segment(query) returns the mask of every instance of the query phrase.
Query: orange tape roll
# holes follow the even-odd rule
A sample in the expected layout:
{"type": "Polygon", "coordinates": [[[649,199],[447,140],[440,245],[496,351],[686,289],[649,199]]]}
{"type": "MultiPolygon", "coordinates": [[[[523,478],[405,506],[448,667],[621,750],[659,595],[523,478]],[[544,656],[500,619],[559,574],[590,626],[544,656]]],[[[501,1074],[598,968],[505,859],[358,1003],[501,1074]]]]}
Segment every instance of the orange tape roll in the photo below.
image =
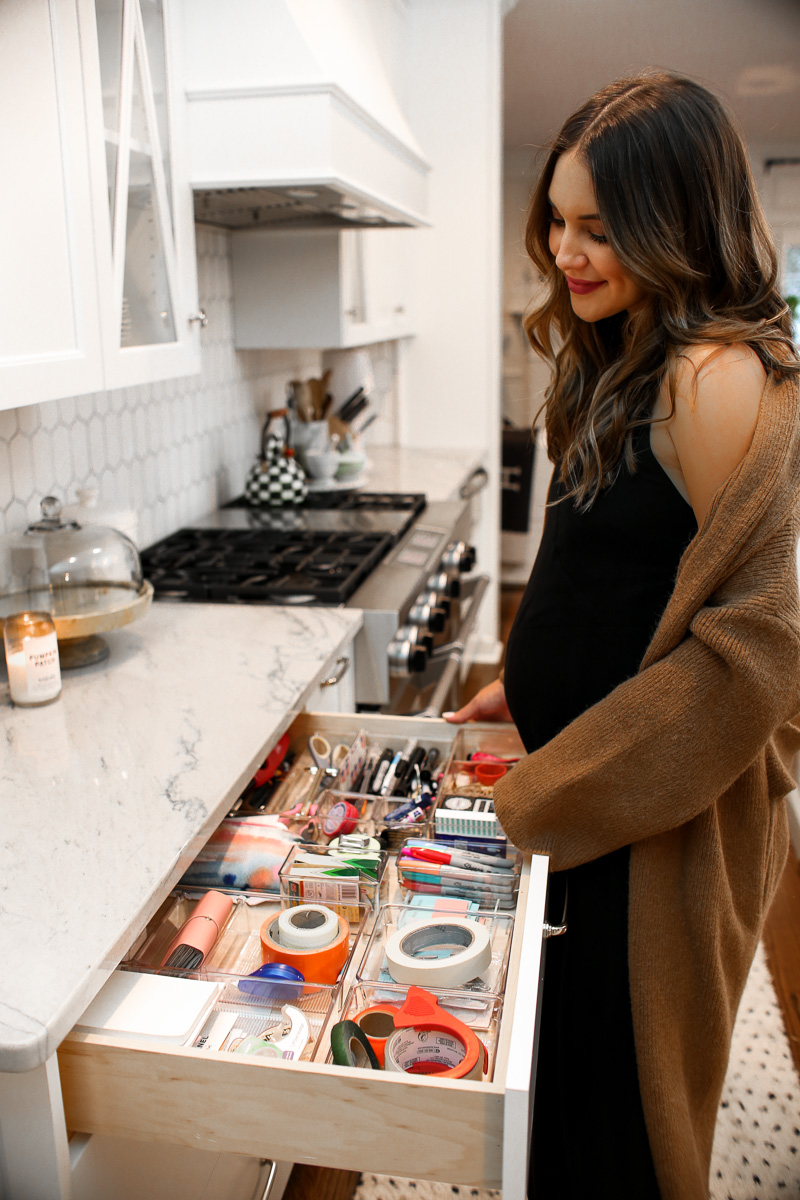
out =
{"type": "Polygon", "coordinates": [[[387,1040],[395,1031],[394,1015],[400,1012],[399,1006],[390,1004],[379,1004],[362,1010],[352,1018],[366,1036],[382,1068],[385,1063],[385,1048],[387,1040]]]}
{"type": "Polygon", "coordinates": [[[275,962],[286,964],[300,970],[306,982],[334,984],[347,959],[349,948],[349,924],[341,914],[337,917],[339,928],[336,938],[328,945],[320,949],[306,950],[289,949],[281,946],[277,923],[281,913],[277,912],[269,917],[261,926],[260,935],[263,964],[275,962]]]}
{"type": "Polygon", "coordinates": [[[468,1026],[441,1008],[435,996],[423,989],[412,985],[401,1009],[393,1019],[396,1027],[385,1047],[385,1070],[415,1074],[434,1074],[443,1078],[481,1079],[488,1070],[488,1054],[485,1046],[468,1026]],[[432,1032],[442,1035],[433,1039],[424,1035],[432,1032]]]}

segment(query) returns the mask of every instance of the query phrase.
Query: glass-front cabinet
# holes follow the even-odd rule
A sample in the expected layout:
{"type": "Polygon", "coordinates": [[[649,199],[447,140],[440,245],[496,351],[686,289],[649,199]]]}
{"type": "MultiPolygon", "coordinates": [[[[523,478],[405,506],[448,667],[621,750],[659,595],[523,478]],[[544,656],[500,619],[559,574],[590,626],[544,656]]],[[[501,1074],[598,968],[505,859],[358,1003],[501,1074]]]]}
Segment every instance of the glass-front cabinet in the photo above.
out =
{"type": "Polygon", "coordinates": [[[170,34],[168,0],[81,0],[83,22],[93,25],[93,37],[87,37],[87,78],[94,81],[87,107],[96,147],[102,142],[102,153],[94,155],[95,197],[104,206],[97,223],[104,236],[98,250],[100,290],[108,316],[103,329],[107,386],[123,386],[199,370],[198,330],[203,320],[197,306],[192,197],[182,159],[183,107],[175,77],[179,47],[170,34]]]}
{"type": "Polygon", "coordinates": [[[17,408],[57,398],[195,373],[201,369],[192,199],[184,151],[183,93],[179,85],[179,44],[172,34],[169,0],[16,0],[0,4],[0,99],[7,118],[0,129],[0,148],[5,169],[0,196],[0,257],[5,271],[0,309],[0,409],[17,408]]]}

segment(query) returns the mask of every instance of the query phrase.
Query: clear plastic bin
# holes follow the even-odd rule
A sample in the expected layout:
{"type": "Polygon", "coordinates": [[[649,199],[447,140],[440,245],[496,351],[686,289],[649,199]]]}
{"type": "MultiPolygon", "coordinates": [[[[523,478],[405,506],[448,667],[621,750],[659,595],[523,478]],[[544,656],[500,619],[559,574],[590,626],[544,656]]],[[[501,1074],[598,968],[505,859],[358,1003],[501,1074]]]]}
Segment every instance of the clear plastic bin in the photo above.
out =
{"type": "MultiPolygon", "coordinates": [[[[488,1060],[488,1070],[483,1076],[484,1081],[491,1081],[493,1072],[502,1011],[502,999],[494,995],[469,995],[432,988],[428,990],[445,1010],[473,1030],[486,1049],[488,1060]]],[[[352,1018],[364,1010],[379,1005],[402,1006],[408,994],[408,988],[392,984],[384,985],[365,981],[357,983],[347,992],[341,992],[330,1010],[317,1054],[317,1061],[333,1062],[330,1047],[330,1029],[334,1023],[352,1018]]]]}
{"type": "MultiPolygon", "coordinates": [[[[307,844],[299,844],[291,849],[279,873],[281,896],[283,904],[323,903],[334,908],[352,922],[360,918],[358,910],[375,911],[386,896],[388,880],[386,873],[388,855],[382,851],[377,852],[376,878],[363,871],[357,879],[322,876],[302,879],[292,875],[292,869],[298,867],[298,859],[303,856],[325,858],[327,863],[326,847],[307,844]]],[[[354,851],[354,856],[358,857],[358,851],[354,851]]]]}
{"type": "MultiPolygon", "coordinates": [[[[242,892],[228,892],[233,902],[231,913],[214,947],[200,966],[192,970],[179,971],[161,966],[167,949],[194,909],[197,902],[205,892],[177,888],[167,899],[151,920],[124,960],[124,965],[137,969],[204,979],[228,976],[248,976],[262,966],[261,927],[268,917],[286,907],[287,903],[271,897],[265,901],[264,893],[242,892]]],[[[349,925],[349,945],[347,957],[339,976],[343,978],[364,929],[371,908],[358,904],[351,907],[350,917],[346,917],[349,925]]],[[[319,987],[331,993],[337,985],[323,984],[308,978],[304,991],[319,987]]]]}
{"type": "MultiPolygon", "coordinates": [[[[500,995],[504,987],[513,930],[514,918],[510,912],[479,910],[466,912],[452,911],[452,900],[446,909],[429,913],[410,905],[385,905],[380,909],[355,972],[357,981],[393,986],[397,983],[390,973],[386,953],[388,943],[401,930],[416,922],[423,920],[447,922],[448,916],[464,917],[485,927],[488,931],[491,959],[485,970],[479,975],[456,986],[443,987],[433,980],[428,990],[445,990],[450,993],[500,995]]],[[[447,958],[447,951],[435,946],[426,947],[418,957],[427,959],[447,958]]],[[[428,987],[420,978],[419,986],[428,987]]]]}

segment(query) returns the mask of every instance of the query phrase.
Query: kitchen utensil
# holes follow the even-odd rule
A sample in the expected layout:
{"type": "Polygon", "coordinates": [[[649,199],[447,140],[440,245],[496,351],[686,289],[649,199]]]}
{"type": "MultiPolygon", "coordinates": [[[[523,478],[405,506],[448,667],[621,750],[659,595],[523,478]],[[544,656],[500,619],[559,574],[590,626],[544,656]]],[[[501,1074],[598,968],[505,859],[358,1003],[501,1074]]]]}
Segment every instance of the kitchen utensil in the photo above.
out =
{"type": "Polygon", "coordinates": [[[305,499],[308,490],[305,476],[287,443],[289,430],[286,408],[269,412],[263,428],[261,454],[248,474],[245,486],[245,493],[249,503],[254,506],[280,507],[299,504],[305,499]]]}
{"type": "Polygon", "coordinates": [[[292,380],[289,385],[292,391],[293,407],[300,421],[307,422],[315,419],[312,391],[309,381],[292,380]]]}
{"type": "Polygon", "coordinates": [[[365,388],[361,386],[346,400],[339,410],[337,414],[342,421],[349,421],[351,409],[356,405],[364,394],[365,388]]]}

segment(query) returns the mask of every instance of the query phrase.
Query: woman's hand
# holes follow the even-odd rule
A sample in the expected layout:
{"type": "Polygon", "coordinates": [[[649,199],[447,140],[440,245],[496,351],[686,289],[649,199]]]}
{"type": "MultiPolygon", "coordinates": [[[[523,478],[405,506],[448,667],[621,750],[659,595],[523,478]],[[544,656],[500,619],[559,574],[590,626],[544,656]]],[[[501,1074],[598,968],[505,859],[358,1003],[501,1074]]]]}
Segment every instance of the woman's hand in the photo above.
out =
{"type": "Polygon", "coordinates": [[[498,679],[483,688],[465,705],[456,712],[446,712],[442,714],[443,718],[452,723],[462,723],[470,721],[510,722],[512,718],[506,703],[503,680],[498,679]]]}

